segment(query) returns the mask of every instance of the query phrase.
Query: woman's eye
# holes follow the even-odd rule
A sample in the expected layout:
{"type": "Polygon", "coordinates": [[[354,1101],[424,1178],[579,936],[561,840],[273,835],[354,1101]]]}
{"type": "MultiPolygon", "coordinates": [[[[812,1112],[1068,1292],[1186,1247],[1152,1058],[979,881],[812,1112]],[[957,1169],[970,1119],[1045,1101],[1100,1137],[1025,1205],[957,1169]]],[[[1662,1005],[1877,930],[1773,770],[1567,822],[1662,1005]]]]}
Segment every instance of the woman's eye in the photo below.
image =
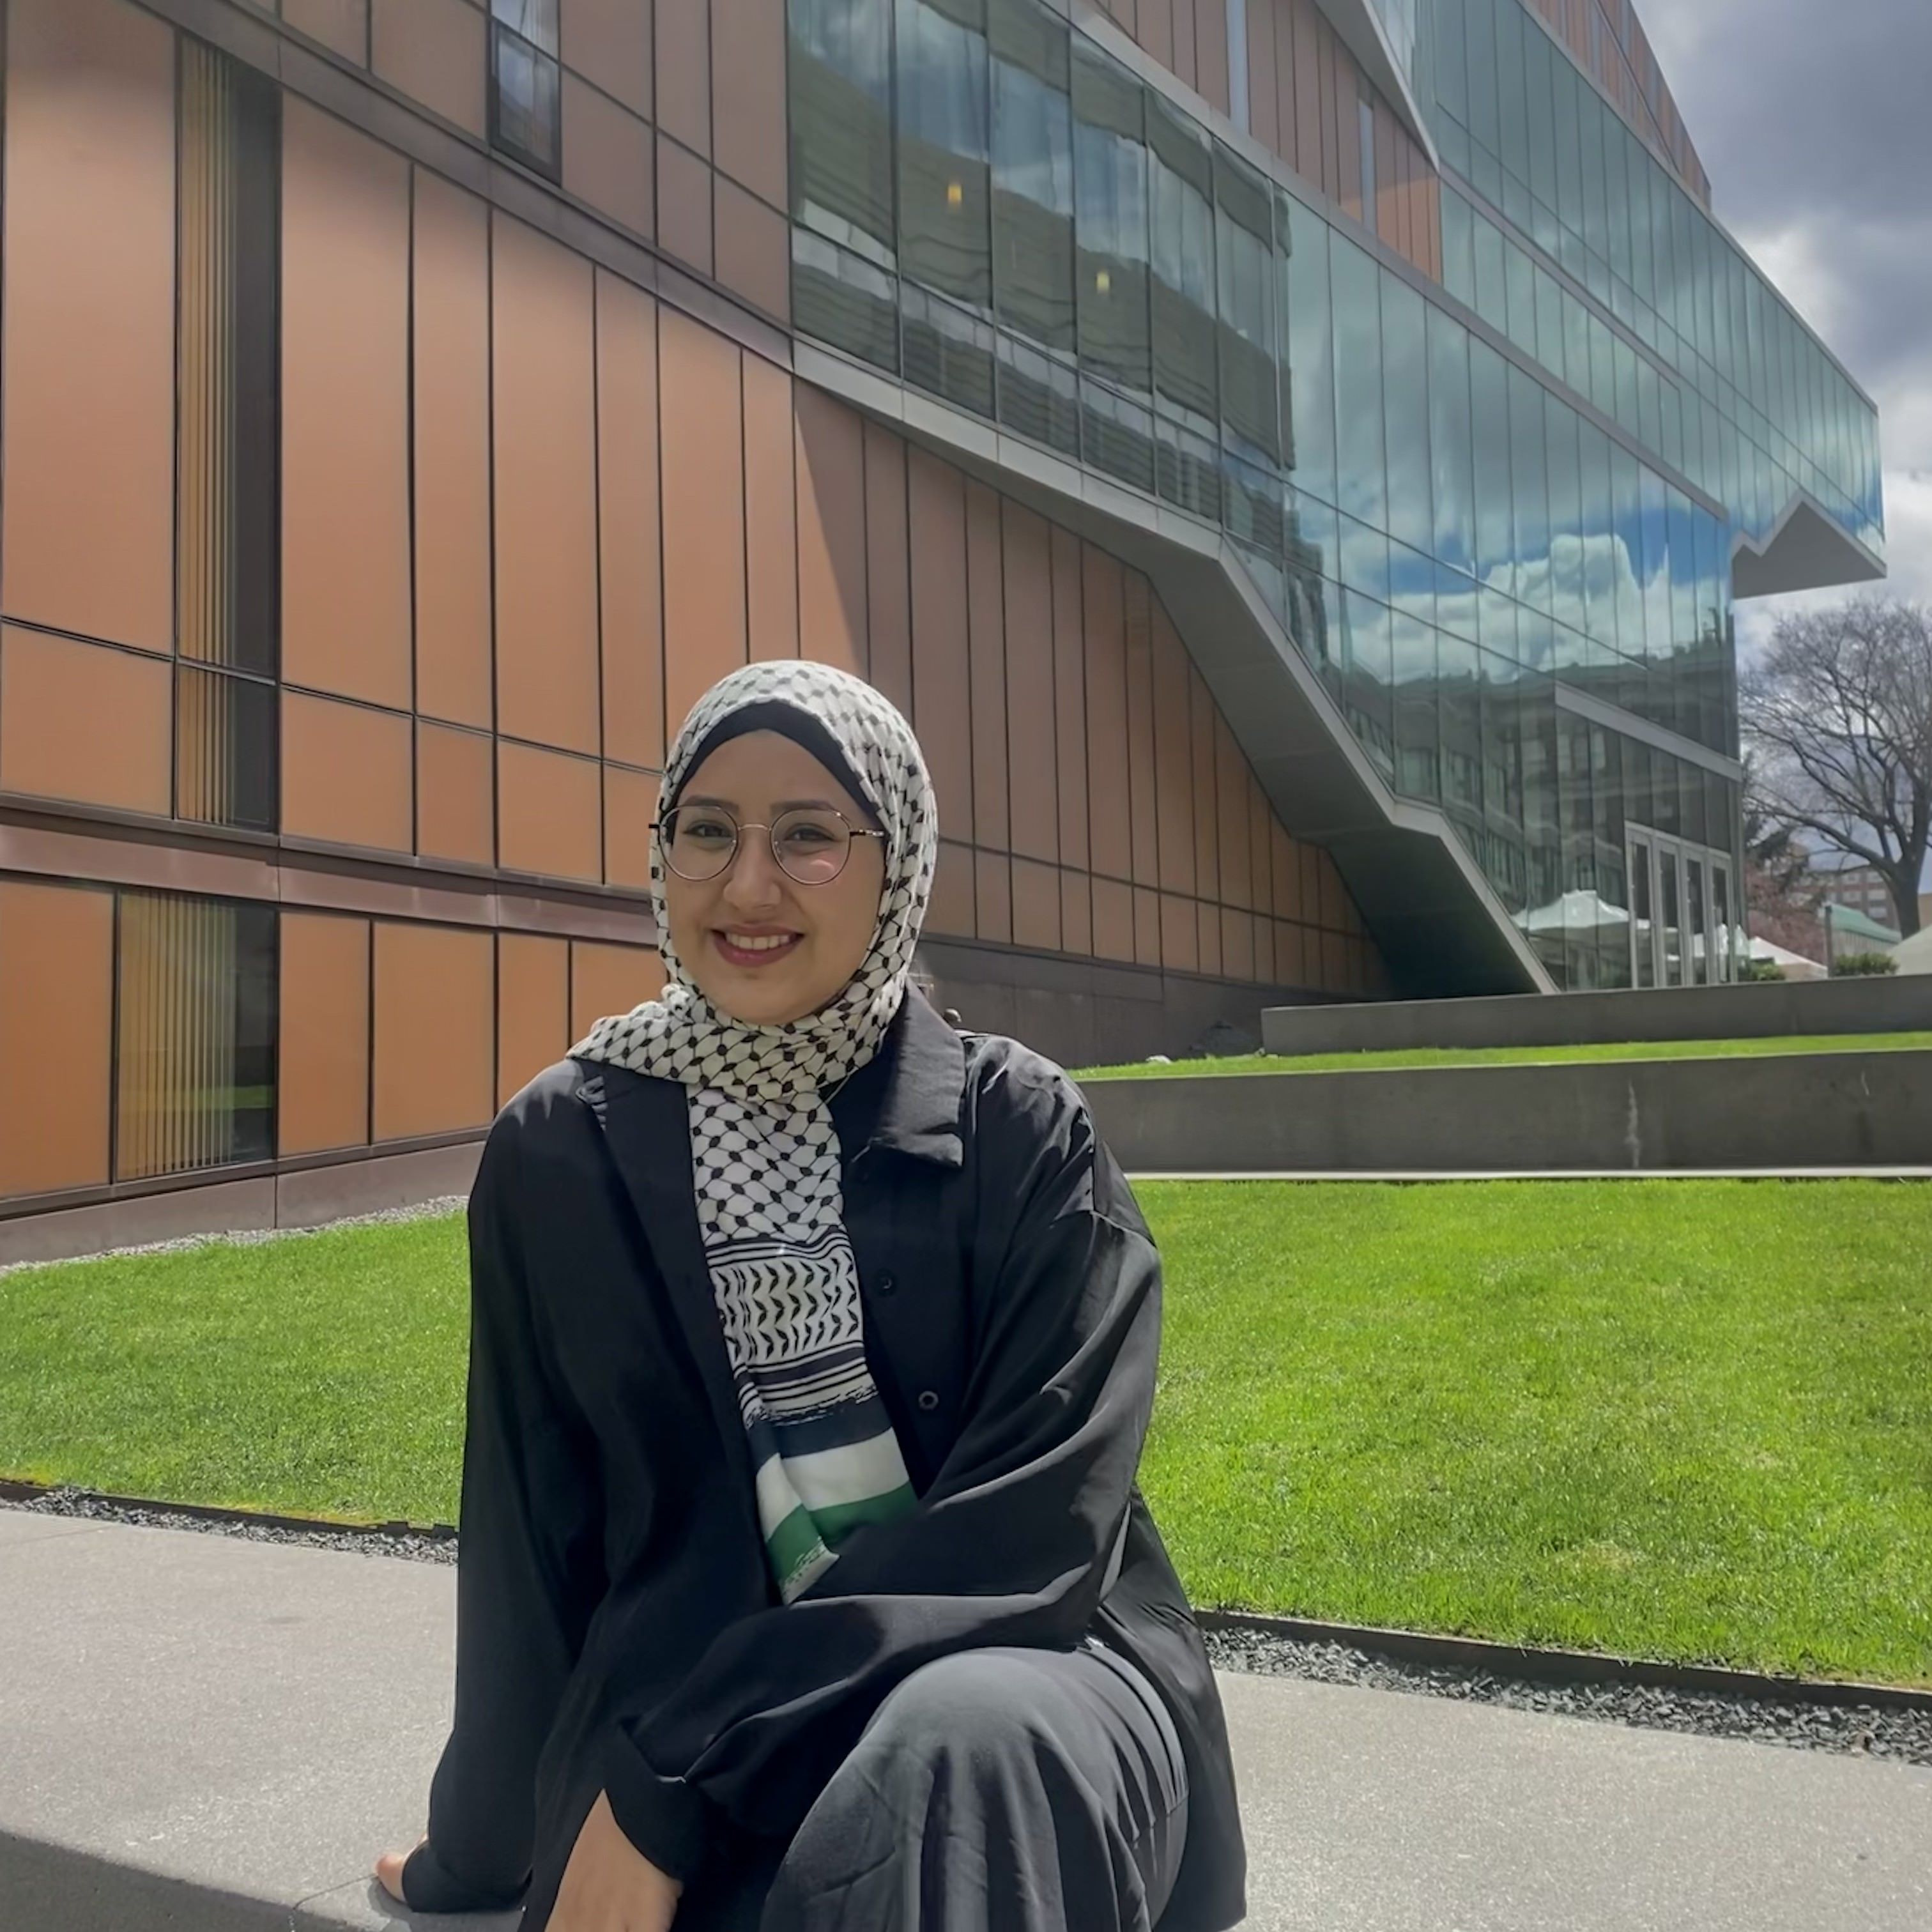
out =
{"type": "Polygon", "coordinates": [[[715,819],[706,819],[688,823],[681,823],[677,829],[677,837],[703,843],[730,842],[735,836],[734,829],[723,821],[715,819]]]}
{"type": "Polygon", "coordinates": [[[807,822],[796,823],[786,827],[782,834],[783,841],[788,846],[809,848],[836,842],[837,836],[832,828],[825,825],[807,822]]]}

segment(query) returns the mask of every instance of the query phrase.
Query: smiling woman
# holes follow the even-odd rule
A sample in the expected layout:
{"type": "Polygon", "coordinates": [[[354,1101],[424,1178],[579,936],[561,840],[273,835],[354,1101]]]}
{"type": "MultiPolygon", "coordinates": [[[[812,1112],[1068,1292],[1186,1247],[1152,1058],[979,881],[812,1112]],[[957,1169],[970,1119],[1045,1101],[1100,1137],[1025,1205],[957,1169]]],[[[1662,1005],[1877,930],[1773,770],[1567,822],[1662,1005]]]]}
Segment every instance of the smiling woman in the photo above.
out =
{"type": "Polygon", "coordinates": [[[1243,1856],[1224,1727],[1204,1646],[1134,1478],[1151,1406],[1159,1331],[1159,1260],[1132,1198],[1070,1082],[1014,1041],[954,1031],[910,982],[937,853],[937,813],[924,758],[904,717],[870,685],[807,660],[736,670],[700,700],[670,752],[652,857],[667,985],[659,998],[609,1018],[509,1104],[493,1130],[470,1202],[472,1330],[460,1522],[455,1726],[431,1786],[428,1837],[377,1874],[418,1912],[524,1903],[524,1932],[754,1932],[1219,1931],[1241,1916],[1243,1856]]]}

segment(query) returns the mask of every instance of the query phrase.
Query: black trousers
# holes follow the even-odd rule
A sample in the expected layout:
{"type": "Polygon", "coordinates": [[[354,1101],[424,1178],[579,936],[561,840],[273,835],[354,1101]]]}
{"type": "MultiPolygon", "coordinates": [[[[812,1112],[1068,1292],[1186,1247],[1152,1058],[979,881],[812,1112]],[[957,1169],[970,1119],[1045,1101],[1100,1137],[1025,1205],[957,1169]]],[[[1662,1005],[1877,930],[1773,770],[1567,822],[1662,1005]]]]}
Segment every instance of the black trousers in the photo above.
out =
{"type": "Polygon", "coordinates": [[[1186,1831],[1186,1786],[1178,1738],[1157,1691],[1133,1666],[1093,1640],[1071,1653],[1004,1648],[959,1653],[918,1670],[886,1698],[788,1844],[740,1838],[693,1880],[677,1915],[675,1932],[1146,1932],[1159,1921],[1178,1868],[1186,1831]]]}

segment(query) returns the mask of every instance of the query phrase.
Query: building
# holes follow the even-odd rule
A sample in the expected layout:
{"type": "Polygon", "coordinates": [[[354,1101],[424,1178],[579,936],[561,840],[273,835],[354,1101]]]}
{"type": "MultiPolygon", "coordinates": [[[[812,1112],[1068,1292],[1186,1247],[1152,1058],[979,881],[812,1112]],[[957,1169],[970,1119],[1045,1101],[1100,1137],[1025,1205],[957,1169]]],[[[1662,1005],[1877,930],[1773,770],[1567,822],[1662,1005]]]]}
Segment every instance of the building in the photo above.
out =
{"type": "Polygon", "coordinates": [[[1112,15],[1019,0],[6,0],[0,306],[0,1241],[68,1241],[274,1219],[460,1185],[494,1108],[600,1014],[652,991],[646,852],[665,733],[700,688],[746,655],[802,652],[853,665],[909,709],[932,758],[946,838],[928,960],[950,1004],[1074,1063],[1168,1050],[1272,1002],[1724,977],[1740,923],[1732,598],[1882,574],[1877,430],[1870,403],[1712,218],[1697,158],[1625,0],[1121,0],[1112,15]]]}

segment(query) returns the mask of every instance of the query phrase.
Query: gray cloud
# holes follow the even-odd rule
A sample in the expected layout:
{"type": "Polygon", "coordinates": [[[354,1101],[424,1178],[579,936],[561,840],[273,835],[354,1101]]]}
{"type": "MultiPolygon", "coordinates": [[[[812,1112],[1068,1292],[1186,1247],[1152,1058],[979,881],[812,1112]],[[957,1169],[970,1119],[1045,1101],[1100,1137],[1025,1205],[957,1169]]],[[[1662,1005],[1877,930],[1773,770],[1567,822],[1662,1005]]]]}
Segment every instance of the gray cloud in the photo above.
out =
{"type": "MultiPolygon", "coordinates": [[[[1714,210],[1879,404],[1885,454],[1888,562],[1896,593],[1932,599],[1932,122],[1924,98],[1932,72],[1932,4],[1909,0],[1640,0],[1640,11],[1712,183],[1714,210]]],[[[1744,634],[1760,638],[1791,599],[1766,599],[1741,608],[1744,634]]],[[[1844,592],[1809,596],[1804,602],[1836,602],[1844,592]]]]}

